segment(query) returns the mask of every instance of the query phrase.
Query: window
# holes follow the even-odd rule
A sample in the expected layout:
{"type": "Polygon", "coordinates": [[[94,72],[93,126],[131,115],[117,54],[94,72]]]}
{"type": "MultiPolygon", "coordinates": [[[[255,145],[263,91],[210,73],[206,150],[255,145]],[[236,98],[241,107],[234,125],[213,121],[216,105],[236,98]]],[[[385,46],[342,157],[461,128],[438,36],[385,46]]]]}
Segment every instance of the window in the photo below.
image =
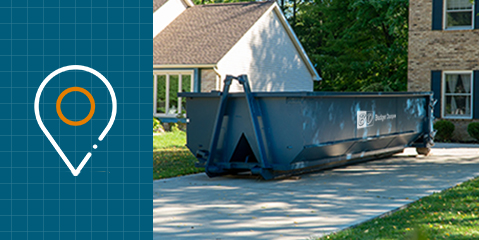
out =
{"type": "Polygon", "coordinates": [[[163,71],[154,72],[153,77],[154,87],[153,94],[154,98],[153,111],[154,116],[163,117],[182,117],[186,113],[185,109],[186,99],[177,96],[177,92],[188,92],[193,91],[194,84],[193,71],[171,71],[167,72],[163,71]]]}
{"type": "Polygon", "coordinates": [[[444,72],[443,77],[443,99],[442,97],[443,105],[443,117],[448,118],[464,118],[468,119],[472,118],[472,76],[472,72],[444,72]]]}
{"type": "Polygon", "coordinates": [[[445,29],[455,30],[456,29],[473,29],[473,18],[474,14],[473,5],[470,0],[445,0],[445,15],[444,19],[445,23],[445,29]]]}

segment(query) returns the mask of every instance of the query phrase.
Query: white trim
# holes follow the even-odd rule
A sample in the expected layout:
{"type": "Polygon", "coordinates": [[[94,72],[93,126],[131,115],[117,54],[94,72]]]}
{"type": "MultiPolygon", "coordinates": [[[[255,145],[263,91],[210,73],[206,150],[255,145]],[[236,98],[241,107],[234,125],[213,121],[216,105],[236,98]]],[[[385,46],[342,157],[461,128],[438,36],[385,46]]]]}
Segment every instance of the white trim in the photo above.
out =
{"type": "MultiPolygon", "coordinates": [[[[182,92],[182,86],[183,80],[182,82],[183,74],[179,74],[178,77],[178,92],[182,92]]],[[[177,110],[181,115],[182,107],[182,99],[181,97],[177,97],[178,105],[178,110],[177,110]]],[[[191,87],[191,84],[190,85],[191,87]]]]}
{"type": "MultiPolygon", "coordinates": [[[[475,18],[476,14],[475,11],[475,6],[476,2],[474,0],[474,3],[472,5],[472,13],[471,18],[472,16],[471,26],[459,26],[447,27],[447,1],[449,0],[444,0],[443,3],[443,21],[442,26],[443,24],[443,30],[451,31],[458,30],[473,30],[475,25],[475,18]]],[[[470,12],[467,10],[452,10],[449,12],[470,12]]]]}
{"type": "MultiPolygon", "coordinates": [[[[217,68],[216,66],[214,69],[213,67],[213,71],[214,71],[216,75],[215,80],[215,89],[216,91],[220,91],[222,89],[220,88],[222,77],[217,68]]],[[[201,88],[200,91],[198,92],[201,92],[201,88]]]]}
{"type": "Polygon", "coordinates": [[[183,1],[187,6],[191,7],[195,6],[193,2],[190,0],[183,0],[183,1]]]}
{"type": "Polygon", "coordinates": [[[162,118],[178,118],[177,115],[173,114],[153,114],[153,117],[162,118]]]}
{"type": "Polygon", "coordinates": [[[170,74],[166,74],[166,82],[165,89],[166,87],[165,96],[165,114],[169,114],[170,94],[170,74]]]}
{"type": "Polygon", "coordinates": [[[158,76],[157,74],[153,74],[153,88],[154,86],[153,95],[153,114],[156,114],[157,108],[157,80],[158,76]]]}
{"type": "Polygon", "coordinates": [[[153,70],[153,74],[162,75],[170,74],[172,75],[176,75],[183,74],[187,75],[189,74],[194,75],[194,70],[183,70],[177,69],[179,70],[172,69],[170,70],[153,70]]]}
{"type": "Polygon", "coordinates": [[[453,70],[449,71],[442,71],[441,82],[441,108],[440,110],[441,114],[441,118],[448,119],[473,119],[474,103],[474,77],[473,73],[474,74],[472,70],[453,70]],[[446,74],[470,74],[471,78],[471,84],[470,89],[471,93],[469,94],[471,98],[470,101],[471,101],[470,110],[470,116],[466,116],[462,115],[456,116],[452,115],[446,116],[445,113],[445,108],[446,98],[445,94],[446,88],[445,78],[446,74]]]}

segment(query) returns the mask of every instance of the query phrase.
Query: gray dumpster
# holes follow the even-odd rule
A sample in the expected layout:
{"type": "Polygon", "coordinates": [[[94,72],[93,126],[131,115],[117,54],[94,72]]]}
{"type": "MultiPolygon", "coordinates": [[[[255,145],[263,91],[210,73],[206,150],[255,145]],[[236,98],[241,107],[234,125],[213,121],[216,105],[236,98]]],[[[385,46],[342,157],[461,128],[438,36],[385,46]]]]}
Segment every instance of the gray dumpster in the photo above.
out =
{"type": "Polygon", "coordinates": [[[431,92],[404,93],[342,93],[320,92],[260,92],[251,93],[246,75],[238,77],[226,76],[223,92],[201,93],[182,93],[178,96],[186,98],[187,120],[187,147],[198,159],[197,167],[204,167],[208,177],[250,171],[254,174],[259,174],[265,179],[328,168],[391,155],[402,151],[407,147],[416,147],[421,154],[427,154],[433,143],[432,113],[433,105],[431,92]],[[227,93],[232,80],[237,80],[244,86],[244,93],[227,93]]]}

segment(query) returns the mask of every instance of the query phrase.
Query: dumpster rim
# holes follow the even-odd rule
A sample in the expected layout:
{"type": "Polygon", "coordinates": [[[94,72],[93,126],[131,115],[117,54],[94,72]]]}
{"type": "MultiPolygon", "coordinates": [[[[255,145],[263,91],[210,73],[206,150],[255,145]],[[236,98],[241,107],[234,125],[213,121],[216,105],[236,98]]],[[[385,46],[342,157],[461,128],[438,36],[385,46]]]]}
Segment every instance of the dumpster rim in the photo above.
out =
{"type": "MultiPolygon", "coordinates": [[[[255,92],[251,94],[255,97],[309,97],[313,98],[318,97],[336,98],[347,97],[378,97],[382,98],[387,97],[414,97],[433,96],[433,92],[255,92]]],[[[207,93],[189,92],[184,92],[178,93],[178,97],[218,97],[222,95],[222,92],[215,91],[207,93]]],[[[245,97],[245,93],[229,93],[227,97],[245,97]]]]}

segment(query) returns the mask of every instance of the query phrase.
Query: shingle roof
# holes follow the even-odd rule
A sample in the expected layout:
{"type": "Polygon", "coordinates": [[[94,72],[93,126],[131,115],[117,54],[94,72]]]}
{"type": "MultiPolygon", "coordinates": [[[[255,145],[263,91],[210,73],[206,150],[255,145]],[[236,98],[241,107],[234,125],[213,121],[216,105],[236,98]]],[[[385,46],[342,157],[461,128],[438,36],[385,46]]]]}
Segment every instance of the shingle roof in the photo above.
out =
{"type": "Polygon", "coordinates": [[[239,40],[253,25],[275,2],[271,1],[269,2],[257,2],[199,5],[187,9],[154,38],[153,44],[154,52],[153,65],[178,64],[216,64],[239,40]]]}
{"type": "Polygon", "coordinates": [[[154,12],[169,0],[153,0],[153,12],[154,12]]]}

